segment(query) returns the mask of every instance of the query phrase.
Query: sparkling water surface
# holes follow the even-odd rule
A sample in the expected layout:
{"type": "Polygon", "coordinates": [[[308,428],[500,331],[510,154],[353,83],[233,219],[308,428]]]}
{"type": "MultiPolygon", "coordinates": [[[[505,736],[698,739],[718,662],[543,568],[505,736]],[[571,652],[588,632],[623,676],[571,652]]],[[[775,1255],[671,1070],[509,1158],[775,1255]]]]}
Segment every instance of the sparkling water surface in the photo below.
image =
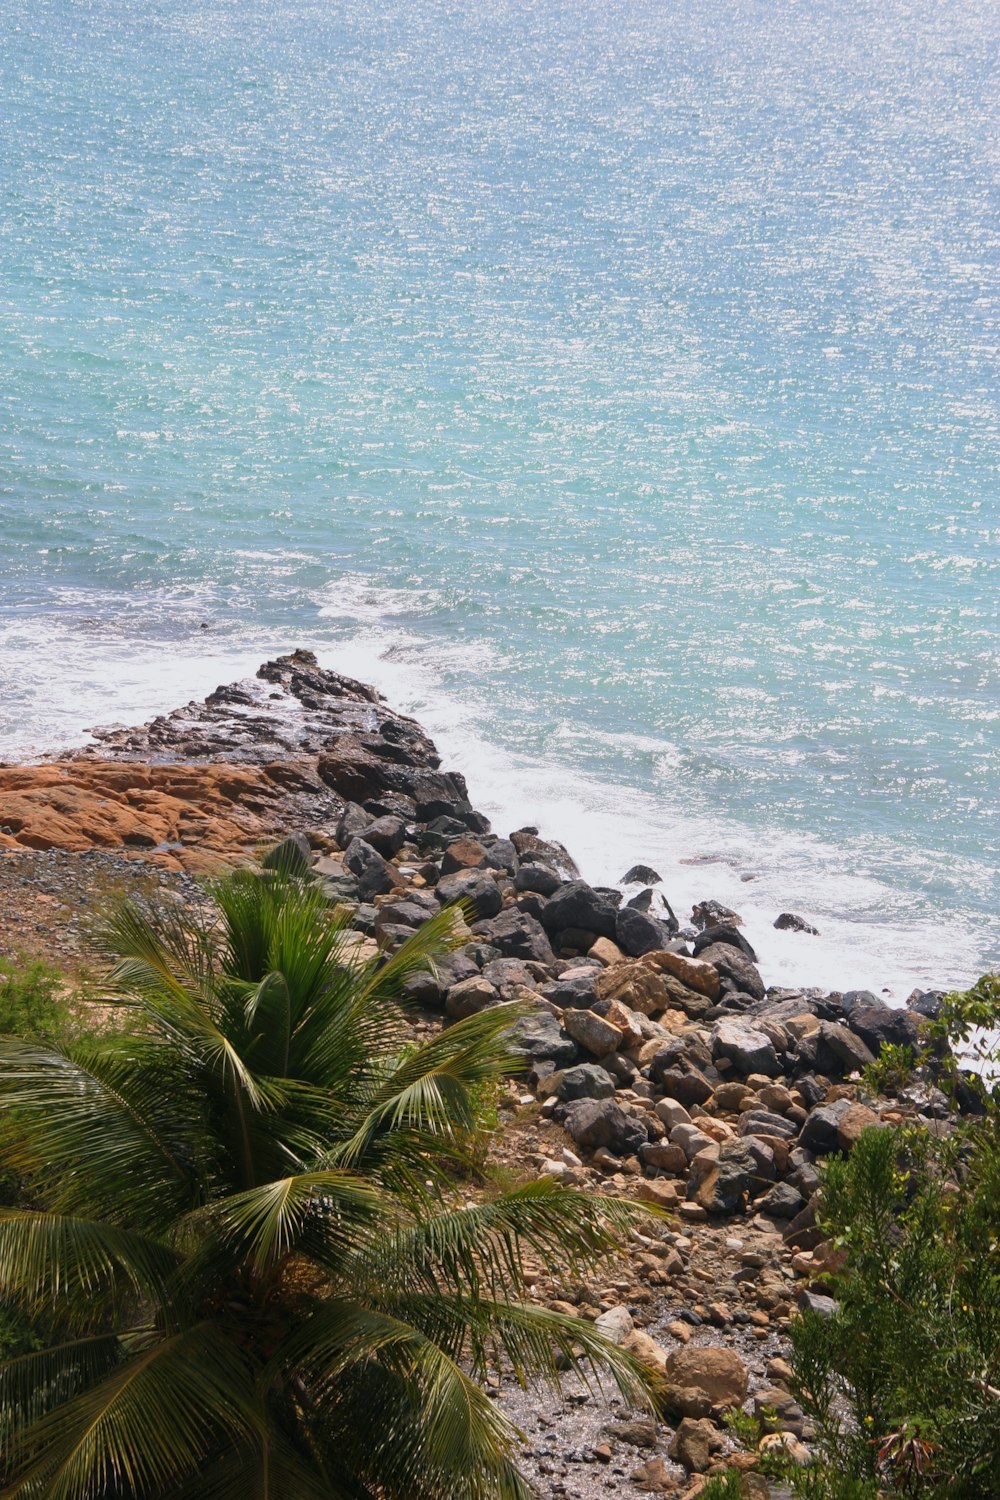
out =
{"type": "Polygon", "coordinates": [[[999,10],[987,3],[534,0],[531,4],[142,0],[0,2],[0,755],[78,742],[90,725],[166,710],[296,644],[381,685],[394,703],[419,715],[503,827],[533,819],[569,842],[592,879],[615,879],[637,858],[658,864],[675,907],[713,896],[743,911],[769,980],[884,986],[899,1000],[916,984],[955,984],[1000,961],[1000,385],[999,10]],[[785,908],[812,919],[821,938],[772,931],[785,908]]]}

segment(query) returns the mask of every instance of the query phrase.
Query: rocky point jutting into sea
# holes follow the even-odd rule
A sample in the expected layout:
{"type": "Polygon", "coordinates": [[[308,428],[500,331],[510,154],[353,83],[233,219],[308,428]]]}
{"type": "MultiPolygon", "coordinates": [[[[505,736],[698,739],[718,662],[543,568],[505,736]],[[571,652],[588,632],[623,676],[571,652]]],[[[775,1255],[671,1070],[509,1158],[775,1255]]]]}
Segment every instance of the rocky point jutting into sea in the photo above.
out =
{"type": "Polygon", "coordinates": [[[604,1281],[581,1282],[555,1266],[536,1266],[537,1299],[600,1325],[663,1374],[663,1420],[624,1412],[613,1399],[569,1385],[562,1398],[540,1399],[501,1379],[494,1390],[524,1431],[524,1466],[544,1495],[674,1493],[726,1456],[747,1471],[748,1494],[769,1495],[753,1454],[736,1454],[722,1418],[734,1406],[775,1413],[771,1440],[804,1457],[811,1427],[789,1391],[785,1329],[797,1306],[830,1307],[821,1279],[838,1257],[816,1221],[822,1159],[850,1150],[866,1126],[932,1120],[938,1132],[950,1129],[949,1102],[929,1079],[878,1098],[858,1080],[887,1044],[916,1047],[941,998],[926,990],[894,1010],[871,993],[767,988],[737,914],[708,901],[679,921],[655,871],[639,864],[623,874],[622,889],[594,888],[581,879],[570,852],[532,827],[499,834],[471,804],[462,775],[446,769],[421,726],[389,709],[372,688],[319,667],[312,653],[299,651],[262,666],[255,678],[236,683],[138,728],[96,731],[92,745],[33,764],[0,766],[0,887],[8,899],[4,945],[10,952],[38,935],[88,861],[144,870],[194,896],[193,876],[246,860],[277,839],[295,838],[333,901],[344,908],[363,954],[392,950],[444,904],[466,902],[467,941],[408,986],[417,1034],[509,999],[532,1007],[516,1029],[525,1072],[502,1101],[494,1154],[511,1168],[638,1198],[665,1211],[625,1245],[604,1281]],[[47,903],[39,912],[11,894],[28,888],[47,903]]]}

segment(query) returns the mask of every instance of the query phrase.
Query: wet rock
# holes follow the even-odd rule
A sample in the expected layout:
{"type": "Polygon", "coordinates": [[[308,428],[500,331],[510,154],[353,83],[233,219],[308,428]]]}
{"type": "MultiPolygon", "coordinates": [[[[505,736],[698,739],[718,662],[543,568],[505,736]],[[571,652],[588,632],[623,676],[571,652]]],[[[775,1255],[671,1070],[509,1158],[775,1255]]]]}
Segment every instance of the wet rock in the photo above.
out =
{"type": "Polygon", "coordinates": [[[580,880],[580,873],[574,861],[562,844],[539,837],[537,828],[526,827],[510,834],[510,840],[522,863],[538,862],[549,865],[559,873],[565,880],[571,881],[580,880]]]}
{"type": "Polygon", "coordinates": [[[738,928],[744,925],[742,917],[722,903],[712,900],[706,900],[693,906],[691,918],[694,927],[700,930],[724,927],[729,928],[738,928]]]}
{"type": "Polygon", "coordinates": [[[613,904],[585,882],[578,880],[562,885],[549,900],[542,913],[542,923],[547,933],[551,935],[574,929],[615,940],[616,934],[617,911],[613,904]]]}
{"type": "Polygon", "coordinates": [[[789,930],[812,935],[819,935],[818,929],[803,918],[793,913],[783,912],[774,920],[773,927],[779,930],[789,930]]]}
{"type": "Polygon", "coordinates": [[[615,941],[627,956],[638,957],[650,952],[661,950],[676,929],[630,906],[618,909],[615,927],[615,941]]]}
{"type": "Polygon", "coordinates": [[[729,988],[748,995],[757,1001],[765,1000],[765,988],[761,977],[754,963],[742,951],[727,943],[717,942],[697,950],[697,955],[714,965],[723,981],[728,981],[729,988]]]}
{"type": "Polygon", "coordinates": [[[519,892],[533,892],[545,898],[551,898],[563,883],[561,876],[549,866],[539,863],[531,863],[520,866],[514,879],[515,889],[519,892]]]}
{"type": "Polygon", "coordinates": [[[639,883],[649,886],[661,883],[662,878],[652,867],[640,863],[632,866],[622,878],[620,883],[624,885],[639,883]]]}
{"type": "Polygon", "coordinates": [[[724,925],[706,928],[693,940],[692,947],[695,956],[700,956],[705,949],[718,946],[733,947],[744,954],[752,963],[756,963],[756,954],[746,937],[734,926],[724,925]]]}

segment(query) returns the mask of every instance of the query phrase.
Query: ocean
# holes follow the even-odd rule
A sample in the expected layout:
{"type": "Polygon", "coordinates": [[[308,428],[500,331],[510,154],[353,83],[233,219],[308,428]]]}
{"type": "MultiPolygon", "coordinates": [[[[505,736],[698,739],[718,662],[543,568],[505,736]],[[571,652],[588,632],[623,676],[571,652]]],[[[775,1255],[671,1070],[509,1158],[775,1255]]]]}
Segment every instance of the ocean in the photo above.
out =
{"type": "Polygon", "coordinates": [[[10,760],[81,741],[95,724],[148,719],[301,644],[421,718],[502,831],[532,821],[567,843],[592,881],[617,880],[636,859],[656,864],[677,914],[710,897],[741,912],[769,982],[874,988],[900,1003],[912,987],[960,985],[1000,962],[1000,193],[999,9],[983,0],[531,0],[323,0],[0,0],[0,755],[10,760]],[[814,922],[818,937],[772,929],[785,909],[814,922]]]}

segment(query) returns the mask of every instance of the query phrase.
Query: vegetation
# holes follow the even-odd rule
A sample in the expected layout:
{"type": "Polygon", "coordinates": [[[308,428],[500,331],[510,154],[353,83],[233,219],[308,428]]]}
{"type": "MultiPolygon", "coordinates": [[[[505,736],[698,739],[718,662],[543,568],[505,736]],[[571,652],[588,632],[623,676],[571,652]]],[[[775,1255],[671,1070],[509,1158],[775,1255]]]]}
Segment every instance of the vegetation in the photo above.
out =
{"type": "Polygon", "coordinates": [[[942,1136],[923,1129],[865,1131],[849,1159],[831,1159],[825,1175],[823,1209],[827,1233],[845,1253],[846,1263],[832,1282],[839,1309],[828,1319],[807,1312],[792,1328],[796,1395],[817,1427],[817,1463],[805,1470],[787,1466],[784,1477],[805,1500],[880,1500],[884,1497],[927,1497],[934,1500],[994,1500],[1000,1493],[1000,1116],[994,1083],[1000,1008],[1000,985],[994,976],[965,996],[949,996],[935,1038],[977,1048],[979,1095],[985,1114],[971,1125],[942,1136]]]}
{"type": "Polygon", "coordinates": [[[63,992],[63,981],[59,972],[42,962],[24,959],[15,962],[0,957],[0,1035],[12,1035],[39,1040],[56,1040],[66,1029],[68,1014],[63,992]]]}
{"type": "Polygon", "coordinates": [[[39,1343],[0,1364],[0,1475],[4,1496],[72,1500],[281,1497],[285,1500],[525,1500],[530,1493],[513,1460],[514,1433],[478,1382],[490,1368],[555,1378],[559,1367],[606,1370],[631,1400],[645,1396],[641,1370],[586,1322],[521,1303],[529,1255],[547,1264],[580,1267],[612,1247],[637,1210],[538,1180],[470,1205],[461,1190],[471,1142],[494,1080],[512,1065],[507,1035],[516,1007],[490,1008],[413,1048],[396,998],[403,980],[447,946],[453,917],[442,913],[385,963],[352,961],[320,893],[285,870],[235,875],[215,887],[218,925],[187,927],[177,915],[125,904],[113,923],[112,992],[126,1010],[121,1028],[57,1043],[28,1036],[0,1040],[0,1089],[9,1126],[1,1140],[3,1163],[21,1182],[21,1201],[0,1211],[0,1290],[32,1323],[39,1343]]]}

